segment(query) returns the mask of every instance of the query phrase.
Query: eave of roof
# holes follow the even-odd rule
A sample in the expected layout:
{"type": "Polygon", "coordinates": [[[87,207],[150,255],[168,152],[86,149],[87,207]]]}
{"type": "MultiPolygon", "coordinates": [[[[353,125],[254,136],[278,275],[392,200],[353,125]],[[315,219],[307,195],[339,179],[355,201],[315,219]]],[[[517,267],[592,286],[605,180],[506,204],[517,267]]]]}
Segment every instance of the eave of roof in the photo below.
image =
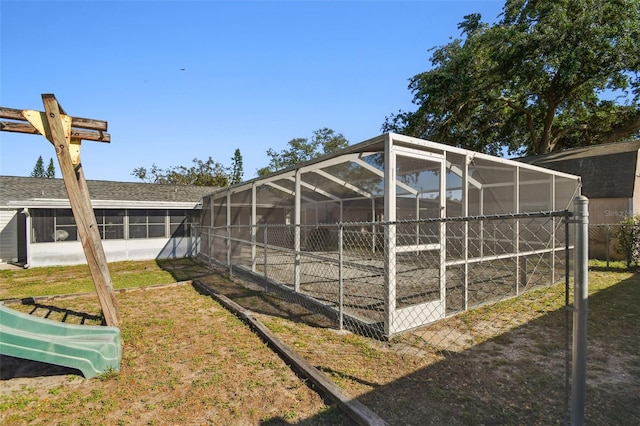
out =
{"type": "MultiPolygon", "coordinates": [[[[142,208],[189,208],[197,205],[203,197],[215,191],[217,187],[205,187],[189,185],[165,185],[129,182],[101,181],[88,180],[87,187],[94,207],[98,208],[119,207],[142,208]]],[[[9,206],[68,206],[68,196],[62,179],[52,179],[6,176],[0,176],[0,205],[9,206]]]]}

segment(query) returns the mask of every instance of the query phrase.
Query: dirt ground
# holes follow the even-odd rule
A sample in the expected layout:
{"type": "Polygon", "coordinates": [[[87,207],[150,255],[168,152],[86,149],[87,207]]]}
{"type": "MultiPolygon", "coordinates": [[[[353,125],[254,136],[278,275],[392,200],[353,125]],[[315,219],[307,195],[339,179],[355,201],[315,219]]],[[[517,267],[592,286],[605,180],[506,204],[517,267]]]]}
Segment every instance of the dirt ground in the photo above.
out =
{"type": "MultiPolygon", "coordinates": [[[[562,291],[547,289],[542,297],[520,298],[505,306],[491,306],[424,328],[393,342],[381,342],[348,333],[338,333],[328,319],[262,291],[260,287],[236,278],[227,280],[221,271],[199,275],[199,280],[256,313],[257,317],[301,356],[329,376],[345,393],[365,404],[392,425],[458,425],[477,424],[536,425],[561,424],[565,419],[565,311],[548,302],[562,297],[562,291]]],[[[5,359],[2,365],[3,380],[0,389],[0,423],[5,424],[327,424],[351,424],[347,418],[318,395],[242,323],[207,296],[201,294],[189,285],[118,294],[123,324],[124,353],[121,371],[88,381],[68,371],[48,372],[52,376],[41,376],[32,364],[17,362],[14,378],[5,377],[5,359]]],[[[589,339],[586,416],[588,424],[640,425],[640,343],[636,332],[640,326],[640,274],[593,273],[589,317],[589,339]]],[[[84,298],[48,301],[57,310],[95,314],[100,311],[96,299],[84,298]]],[[[47,307],[42,305],[34,314],[46,315],[47,307]]],[[[20,310],[31,311],[33,306],[19,305],[20,310]]]]}
{"type": "MultiPolygon", "coordinates": [[[[118,296],[122,318],[123,356],[120,372],[86,380],[75,370],[7,357],[2,357],[2,384],[0,388],[0,424],[287,424],[305,422],[316,424],[350,424],[342,414],[331,407],[243,324],[209,297],[198,293],[190,284],[176,287],[126,293],[118,296]]],[[[50,302],[58,311],[95,312],[98,308],[95,299],[85,297],[50,302]]],[[[41,305],[34,314],[45,315],[46,307],[41,305]]],[[[30,312],[34,307],[19,305],[13,307],[30,312]]],[[[49,311],[52,320],[62,312],[49,311]]]]}

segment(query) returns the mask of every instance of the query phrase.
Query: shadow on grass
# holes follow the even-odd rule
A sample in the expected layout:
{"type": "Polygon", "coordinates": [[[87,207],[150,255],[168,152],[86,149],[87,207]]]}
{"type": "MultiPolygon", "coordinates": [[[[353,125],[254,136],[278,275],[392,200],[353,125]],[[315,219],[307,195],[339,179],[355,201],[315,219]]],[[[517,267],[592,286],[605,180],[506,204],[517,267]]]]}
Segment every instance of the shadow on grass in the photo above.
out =
{"type": "Polygon", "coordinates": [[[62,366],[8,356],[4,355],[0,355],[0,380],[7,380],[17,378],[30,378],[56,376],[72,375],[83,376],[80,370],[62,366]]]}
{"type": "Polygon", "coordinates": [[[29,305],[33,307],[29,313],[31,315],[37,315],[46,319],[50,318],[52,314],[56,314],[62,317],[56,320],[63,322],[83,325],[90,321],[94,323],[90,325],[106,325],[105,318],[101,315],[95,315],[77,311],[72,309],[62,308],[52,305],[47,305],[35,302],[33,299],[29,298],[22,301],[22,305],[29,305]],[[37,311],[44,311],[44,313],[37,311]]]}
{"type": "MultiPolygon", "coordinates": [[[[441,361],[363,395],[360,400],[392,424],[540,424],[562,424],[564,415],[565,348],[564,327],[565,309],[551,312],[542,317],[462,352],[449,354],[441,361]]],[[[589,302],[588,339],[588,363],[586,421],[590,424],[640,424],[640,339],[637,334],[640,329],[640,273],[591,295],[589,302]]]]}
{"type": "MultiPolygon", "coordinates": [[[[478,424],[563,424],[568,418],[570,388],[565,388],[567,365],[566,320],[572,316],[563,308],[546,314],[536,319],[461,352],[442,353],[444,359],[389,383],[378,386],[357,398],[390,424],[442,424],[455,425],[478,424]]],[[[587,422],[591,424],[640,424],[640,308],[640,274],[636,273],[591,295],[589,300],[587,405],[585,409],[587,422]]],[[[258,288],[252,289],[221,279],[209,279],[208,284],[246,308],[256,312],[306,322],[306,315],[297,308],[266,294],[258,288]]],[[[358,377],[333,365],[318,365],[318,369],[359,383],[368,382],[365,377],[358,377]]],[[[321,415],[298,424],[328,424],[321,415]]],[[[285,419],[272,419],[263,424],[288,424],[285,419]]]]}
{"type": "Polygon", "coordinates": [[[194,258],[188,257],[175,259],[156,259],[156,263],[158,267],[171,274],[174,279],[178,282],[183,281],[197,279],[205,276],[211,274],[211,271],[207,268],[205,264],[194,258]]]}
{"type": "Polygon", "coordinates": [[[608,261],[599,259],[589,259],[589,271],[612,272],[636,272],[640,271],[640,265],[635,265],[627,266],[626,261],[622,260],[612,260],[608,261]]]}
{"type": "Polygon", "coordinates": [[[241,279],[240,276],[234,277],[229,277],[226,270],[214,267],[207,270],[207,275],[202,274],[197,277],[200,282],[212,288],[244,307],[256,313],[280,317],[298,323],[304,323],[316,327],[330,328],[335,326],[334,322],[322,315],[311,311],[300,305],[292,303],[272,293],[266,292],[263,287],[257,284],[251,279],[241,279]]]}
{"type": "Polygon", "coordinates": [[[293,423],[281,417],[274,418],[261,422],[260,425],[265,426],[283,426],[287,425],[306,426],[341,426],[356,425],[356,423],[345,417],[339,409],[332,407],[311,418],[293,423]]]}
{"type": "MultiPolygon", "coordinates": [[[[444,354],[442,360],[389,383],[381,384],[357,398],[392,425],[417,424],[558,424],[563,422],[565,397],[565,310],[557,310],[464,351],[444,354]]],[[[592,294],[589,299],[587,404],[586,419],[588,424],[640,424],[640,289],[640,274],[635,274],[592,294]]],[[[318,326],[323,326],[314,314],[265,292],[259,286],[227,280],[223,270],[213,273],[195,260],[185,259],[184,263],[172,264],[172,273],[179,281],[197,278],[252,311],[285,318],[318,326]]],[[[296,425],[350,424],[337,408],[331,408],[296,425]]],[[[372,384],[366,377],[334,365],[317,365],[320,370],[364,384],[372,384]]],[[[44,376],[51,373],[39,371],[32,365],[24,367],[20,376],[9,376],[6,367],[10,357],[0,357],[1,378],[44,376]]],[[[290,425],[286,418],[272,418],[261,423],[267,425],[290,425]]],[[[45,309],[65,311],[59,308],[43,305],[45,309]]],[[[59,374],[80,374],[75,370],[68,371],[59,374]]],[[[69,310],[68,315],[78,314],[69,310]]]]}
{"type": "Polygon", "coordinates": [[[627,267],[626,265],[615,263],[617,264],[611,264],[607,267],[606,263],[602,264],[598,263],[599,264],[589,264],[589,271],[610,272],[622,272],[620,273],[629,272],[636,272],[640,271],[640,267],[638,266],[627,267]]]}

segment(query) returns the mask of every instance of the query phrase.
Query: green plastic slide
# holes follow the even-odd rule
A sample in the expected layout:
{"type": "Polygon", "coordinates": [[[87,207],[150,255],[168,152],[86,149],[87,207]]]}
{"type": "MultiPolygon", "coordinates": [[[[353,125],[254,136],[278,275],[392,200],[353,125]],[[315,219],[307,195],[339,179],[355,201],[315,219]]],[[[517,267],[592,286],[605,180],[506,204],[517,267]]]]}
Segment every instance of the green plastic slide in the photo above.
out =
{"type": "Polygon", "coordinates": [[[59,365],[77,369],[81,371],[85,378],[91,378],[110,370],[119,371],[122,352],[122,347],[119,328],[102,326],[89,326],[63,323],[42,318],[16,311],[5,306],[0,301],[0,354],[25,359],[59,365]]]}

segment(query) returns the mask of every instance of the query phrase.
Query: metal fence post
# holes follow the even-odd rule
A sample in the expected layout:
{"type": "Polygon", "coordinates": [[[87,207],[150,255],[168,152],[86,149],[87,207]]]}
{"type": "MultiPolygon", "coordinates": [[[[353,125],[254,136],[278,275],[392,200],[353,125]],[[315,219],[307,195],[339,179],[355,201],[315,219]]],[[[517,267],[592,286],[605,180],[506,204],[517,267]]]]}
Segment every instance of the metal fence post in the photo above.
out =
{"type": "Polygon", "coordinates": [[[339,322],[339,329],[343,331],[343,299],[344,301],[343,283],[343,226],[340,222],[338,233],[338,270],[339,292],[338,296],[339,322]]]}
{"type": "Polygon", "coordinates": [[[232,261],[233,261],[232,254],[232,244],[231,237],[232,239],[231,226],[227,224],[227,263],[229,271],[229,276],[233,276],[233,272],[232,261]]]}
{"type": "Polygon", "coordinates": [[[570,279],[571,271],[570,252],[571,248],[570,241],[570,229],[571,215],[567,210],[564,220],[564,230],[565,248],[564,255],[565,277],[565,316],[564,320],[565,332],[565,391],[564,408],[563,425],[569,425],[570,421],[570,391],[571,377],[570,373],[571,359],[571,334],[570,290],[570,279]]]}
{"type": "Polygon", "coordinates": [[[606,227],[606,249],[605,247],[606,253],[606,265],[607,271],[610,267],[610,227],[608,224],[606,227]]]}
{"type": "Polygon", "coordinates": [[[588,224],[589,218],[587,197],[579,196],[574,199],[575,242],[574,249],[574,299],[572,367],[572,399],[571,424],[575,426],[584,425],[586,390],[586,365],[587,331],[588,291],[588,224]]]}
{"type": "Polygon", "coordinates": [[[295,292],[300,293],[301,263],[302,258],[301,255],[301,230],[300,226],[299,221],[294,225],[294,259],[293,282],[295,292]]]}
{"type": "Polygon", "coordinates": [[[256,255],[257,251],[256,249],[257,237],[257,225],[253,224],[254,225],[250,225],[250,229],[251,249],[251,272],[254,273],[256,272],[257,259],[256,255]]]}
{"type": "Polygon", "coordinates": [[[265,223],[265,225],[263,229],[263,267],[265,286],[265,290],[269,289],[268,288],[267,284],[268,280],[267,263],[268,265],[267,254],[267,240],[268,234],[267,232],[268,228],[265,223]]]}

